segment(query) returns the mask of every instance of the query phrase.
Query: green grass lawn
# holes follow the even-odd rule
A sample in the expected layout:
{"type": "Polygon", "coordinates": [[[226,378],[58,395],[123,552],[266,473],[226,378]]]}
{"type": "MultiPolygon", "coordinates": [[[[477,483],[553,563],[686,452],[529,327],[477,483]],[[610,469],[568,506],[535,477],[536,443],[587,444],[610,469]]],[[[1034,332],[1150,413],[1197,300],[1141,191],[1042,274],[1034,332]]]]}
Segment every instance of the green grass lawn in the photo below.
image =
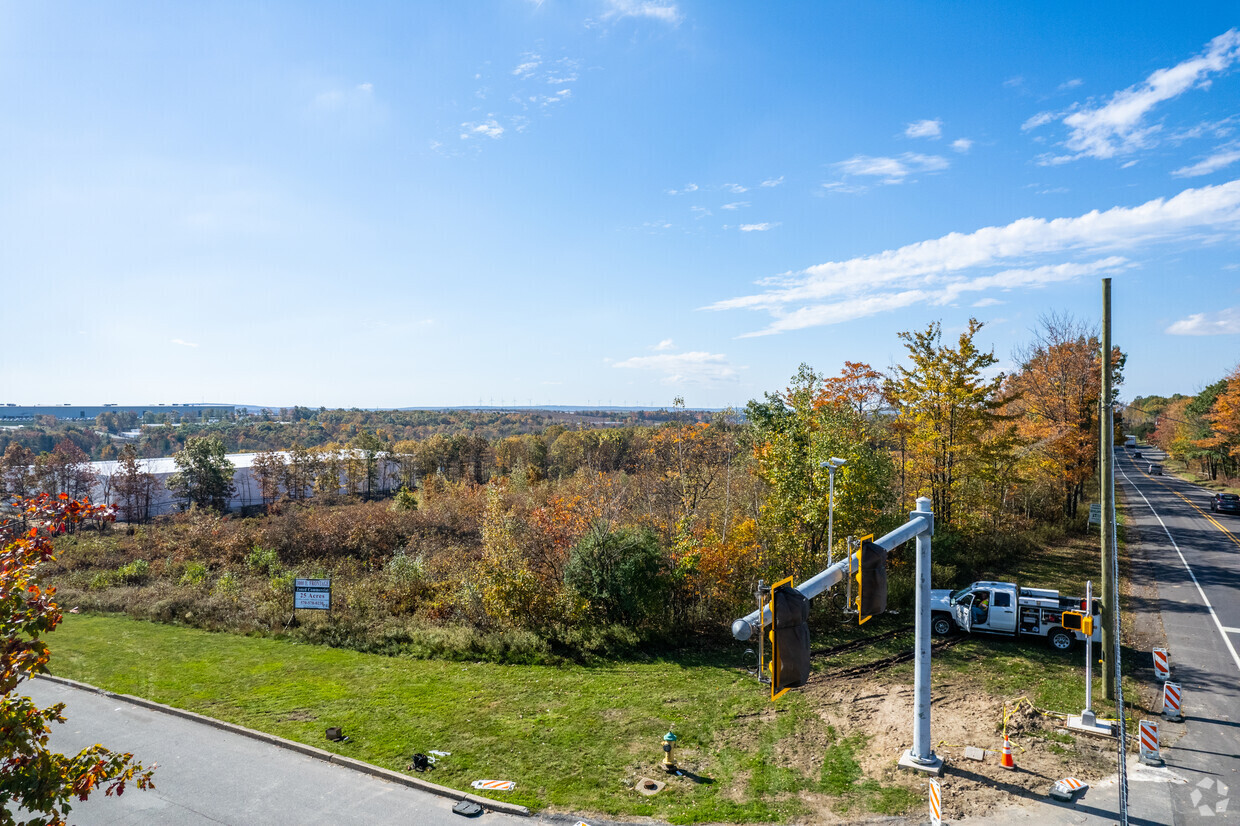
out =
{"type": "Polygon", "coordinates": [[[427,778],[458,790],[481,778],[516,780],[516,791],[494,796],[532,807],[619,816],[650,816],[676,823],[784,821],[807,813],[806,793],[833,796],[836,810],[894,812],[916,803],[902,790],[862,776],[853,756],[865,739],[829,733],[830,747],[819,769],[806,769],[784,759],[806,726],[823,726],[803,697],[793,692],[774,705],[764,698],[752,677],[736,667],[739,652],[680,656],[676,659],[591,667],[520,666],[407,659],[145,622],[114,615],[70,615],[51,638],[53,673],[119,692],[133,694],[334,751],[402,772],[415,752],[449,751],[427,778]],[[662,737],[671,726],[680,737],[680,764],[700,779],[671,778],[668,789],[649,799],[631,789],[637,776],[658,777],[662,737]],[[329,744],[323,729],[339,725],[352,741],[329,744]]]}

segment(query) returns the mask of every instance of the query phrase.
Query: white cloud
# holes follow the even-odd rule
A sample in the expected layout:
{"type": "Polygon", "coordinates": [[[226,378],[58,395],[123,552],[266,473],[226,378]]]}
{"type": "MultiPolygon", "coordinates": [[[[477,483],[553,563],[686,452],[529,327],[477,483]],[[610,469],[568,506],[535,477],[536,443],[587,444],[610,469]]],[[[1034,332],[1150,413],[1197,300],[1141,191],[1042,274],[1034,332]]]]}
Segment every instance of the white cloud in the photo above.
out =
{"type": "Polygon", "coordinates": [[[689,209],[696,219],[704,218],[713,214],[708,208],[700,206],[693,206],[689,209]]]}
{"type": "Polygon", "coordinates": [[[1064,91],[1081,86],[1083,84],[1083,80],[1079,78],[1073,78],[1062,83],[1056,88],[1060,91],[1064,91]]]}
{"type": "Polygon", "coordinates": [[[1049,112],[1040,112],[1027,119],[1021,126],[1022,131],[1029,131],[1051,122],[1056,117],[1055,113],[1049,112]]]}
{"type": "Polygon", "coordinates": [[[949,301],[968,291],[1027,288],[1131,266],[1127,259],[1113,254],[1156,243],[1240,229],[1240,179],[1222,185],[1186,190],[1168,199],[1155,199],[1134,207],[1118,207],[1063,219],[1023,218],[1004,226],[985,227],[970,233],[955,233],[867,256],[825,263],[758,282],[764,289],[759,293],[719,301],[706,307],[713,310],[744,309],[769,312],[774,321],[758,335],[848,320],[921,301],[949,301]],[[1027,267],[1025,263],[1058,255],[1062,261],[1027,267]],[[1100,254],[1107,257],[1082,263],[1070,259],[1100,254]],[[1013,264],[1019,266],[990,274],[976,272],[1013,264]]]}
{"type": "Polygon", "coordinates": [[[1015,76],[1004,81],[1003,82],[1003,86],[1010,88],[1018,88],[1024,85],[1025,79],[1023,76],[1015,76]]]}
{"type": "Polygon", "coordinates": [[[1174,170],[1171,174],[1180,177],[1194,177],[1212,173],[1240,160],[1240,146],[1233,144],[1225,147],[1219,147],[1214,153],[1195,164],[1174,170]]]}
{"type": "Polygon", "coordinates": [[[761,182],[760,186],[770,188],[778,186],[784,182],[784,176],[780,176],[776,178],[767,179],[761,182]]]}
{"type": "Polygon", "coordinates": [[[630,17],[654,19],[672,25],[676,25],[683,19],[679,8],[673,3],[654,0],[607,0],[608,9],[602,16],[604,20],[630,17]]]}
{"type": "Polygon", "coordinates": [[[1006,303],[998,299],[991,297],[986,297],[973,302],[972,306],[976,308],[981,308],[999,305],[1006,303]]]}
{"type": "Polygon", "coordinates": [[[657,355],[633,357],[613,364],[614,368],[648,370],[663,373],[662,384],[682,383],[707,383],[733,379],[738,375],[737,369],[728,362],[725,354],[714,354],[703,351],[695,351],[686,353],[674,354],[666,353],[657,355]]]}
{"type": "Polygon", "coordinates": [[[170,343],[180,346],[193,348],[197,348],[199,345],[195,343],[176,338],[177,339],[171,339],[170,343]]]}
{"type": "Polygon", "coordinates": [[[659,351],[666,351],[672,349],[674,346],[674,340],[669,338],[661,341],[653,347],[654,350],[659,351]]]}
{"type": "Polygon", "coordinates": [[[741,224],[739,227],[740,231],[745,232],[763,232],[779,226],[779,222],[761,222],[763,223],[741,224]]]}
{"type": "Polygon", "coordinates": [[[951,144],[951,148],[957,152],[963,154],[969,152],[975,142],[967,138],[960,138],[955,140],[951,144]]]}
{"type": "Polygon", "coordinates": [[[739,184],[731,183],[723,184],[723,189],[734,194],[741,194],[748,191],[748,187],[739,184]]]}
{"type": "Polygon", "coordinates": [[[672,195],[685,194],[698,191],[699,187],[696,183],[688,183],[686,186],[679,190],[673,189],[667,190],[667,194],[672,195]]]}
{"type": "Polygon", "coordinates": [[[744,201],[739,201],[722,205],[721,209],[728,210],[735,210],[741,208],[750,206],[750,202],[744,201]]]}
{"type": "Polygon", "coordinates": [[[857,155],[849,159],[833,164],[834,168],[846,176],[869,176],[881,178],[883,184],[894,184],[903,182],[907,177],[919,172],[932,172],[947,169],[950,165],[946,158],[935,155],[926,155],[915,153],[905,153],[896,157],[857,155]]]}
{"type": "Polygon", "coordinates": [[[511,72],[512,75],[523,78],[531,78],[542,63],[540,55],[532,53],[527,53],[522,56],[523,62],[517,65],[511,72]]]}
{"type": "Polygon", "coordinates": [[[942,120],[936,119],[927,119],[908,124],[904,133],[906,137],[915,138],[923,138],[938,139],[941,135],[942,120]]]}
{"type": "Polygon", "coordinates": [[[1159,104],[1172,99],[1194,88],[1209,88],[1210,76],[1225,71],[1240,58],[1240,32],[1232,29],[1213,39],[1202,53],[1171,67],[1156,70],[1140,83],[1117,92],[1105,104],[1077,106],[1039,121],[1045,113],[1027,121],[1024,128],[1031,128],[1059,117],[1071,132],[1063,144],[1070,154],[1044,157],[1040,163],[1054,164],[1086,157],[1105,159],[1134,152],[1154,144],[1161,124],[1146,124],[1146,115],[1159,104]]]}
{"type": "Polygon", "coordinates": [[[1240,334],[1240,307],[1233,307],[1210,313],[1203,313],[1193,314],[1170,325],[1165,332],[1174,335],[1229,335],[1240,334]]]}
{"type": "Polygon", "coordinates": [[[488,120],[481,122],[470,122],[462,123],[461,127],[464,131],[460,134],[460,138],[464,140],[476,136],[485,136],[494,139],[500,138],[504,133],[504,128],[495,120],[494,116],[490,116],[488,120]]]}

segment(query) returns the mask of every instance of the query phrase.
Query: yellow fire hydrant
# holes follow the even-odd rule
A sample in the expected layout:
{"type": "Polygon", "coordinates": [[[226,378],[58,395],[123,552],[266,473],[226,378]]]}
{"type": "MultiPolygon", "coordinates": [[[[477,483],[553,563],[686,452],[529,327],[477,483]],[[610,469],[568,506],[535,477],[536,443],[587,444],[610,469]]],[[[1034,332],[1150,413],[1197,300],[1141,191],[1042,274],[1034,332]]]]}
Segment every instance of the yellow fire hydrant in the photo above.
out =
{"type": "Polygon", "coordinates": [[[677,769],[674,757],[674,747],[678,737],[670,730],[663,738],[663,750],[665,754],[663,760],[663,767],[666,773],[674,773],[677,769]]]}

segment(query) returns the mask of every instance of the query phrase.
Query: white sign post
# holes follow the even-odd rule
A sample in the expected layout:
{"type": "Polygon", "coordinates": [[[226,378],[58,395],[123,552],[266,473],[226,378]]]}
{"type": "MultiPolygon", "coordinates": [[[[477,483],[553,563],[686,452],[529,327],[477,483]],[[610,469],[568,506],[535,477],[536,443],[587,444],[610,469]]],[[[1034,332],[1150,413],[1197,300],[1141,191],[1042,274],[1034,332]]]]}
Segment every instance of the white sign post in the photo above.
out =
{"type": "Polygon", "coordinates": [[[295,620],[296,609],[321,610],[331,611],[331,578],[315,579],[305,579],[297,578],[294,583],[294,593],[293,616],[295,620]]]}

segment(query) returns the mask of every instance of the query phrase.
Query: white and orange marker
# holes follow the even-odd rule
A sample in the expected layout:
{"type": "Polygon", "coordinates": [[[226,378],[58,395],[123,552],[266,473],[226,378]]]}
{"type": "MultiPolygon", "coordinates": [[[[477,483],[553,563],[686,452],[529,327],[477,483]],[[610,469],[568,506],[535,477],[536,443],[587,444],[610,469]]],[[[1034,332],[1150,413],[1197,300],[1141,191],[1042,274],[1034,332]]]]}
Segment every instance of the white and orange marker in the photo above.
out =
{"type": "Polygon", "coordinates": [[[1183,720],[1182,711],[1182,692],[1180,684],[1165,681],[1163,696],[1163,715],[1168,721],[1177,722],[1183,720]]]}
{"type": "Polygon", "coordinates": [[[1152,648],[1153,660],[1156,677],[1159,681],[1165,681],[1169,679],[1171,674],[1170,669],[1168,651],[1162,648],[1152,648]]]}

